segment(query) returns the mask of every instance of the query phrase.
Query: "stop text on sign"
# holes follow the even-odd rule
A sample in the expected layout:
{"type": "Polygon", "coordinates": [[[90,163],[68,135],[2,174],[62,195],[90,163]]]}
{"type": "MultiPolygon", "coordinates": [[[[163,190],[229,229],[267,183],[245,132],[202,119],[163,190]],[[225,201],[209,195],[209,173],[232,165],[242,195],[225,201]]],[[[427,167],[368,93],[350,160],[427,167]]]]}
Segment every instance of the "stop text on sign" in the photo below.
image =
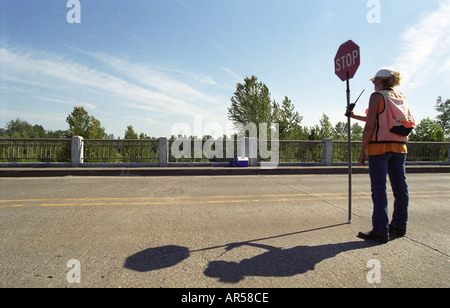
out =
{"type": "Polygon", "coordinates": [[[358,59],[359,54],[358,50],[354,50],[350,53],[348,53],[335,60],[336,61],[335,65],[336,71],[337,72],[341,71],[342,68],[344,70],[356,64],[356,60],[358,59]]]}

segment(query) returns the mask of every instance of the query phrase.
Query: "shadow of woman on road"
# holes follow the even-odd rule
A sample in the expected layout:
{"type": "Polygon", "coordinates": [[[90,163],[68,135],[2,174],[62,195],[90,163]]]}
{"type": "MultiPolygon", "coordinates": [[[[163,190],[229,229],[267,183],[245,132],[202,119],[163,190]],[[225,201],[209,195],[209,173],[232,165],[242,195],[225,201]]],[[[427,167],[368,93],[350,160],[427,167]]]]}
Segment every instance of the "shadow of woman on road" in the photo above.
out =
{"type": "Polygon", "coordinates": [[[245,242],[231,244],[225,249],[230,250],[245,245],[261,248],[268,251],[249,259],[245,259],[239,262],[215,261],[210,262],[204,273],[207,277],[219,278],[219,282],[230,283],[236,283],[242,280],[247,276],[282,277],[287,277],[305,273],[310,270],[314,270],[315,266],[322,261],[333,257],[342,252],[371,247],[378,244],[374,242],[362,241],[355,241],[346,243],[319,245],[320,246],[297,246],[292,248],[284,249],[266,245],[245,242]]]}
{"type": "Polygon", "coordinates": [[[249,276],[286,277],[304,273],[310,270],[314,270],[316,264],[322,261],[333,257],[342,252],[371,247],[379,244],[375,242],[365,241],[355,241],[343,243],[330,244],[315,246],[298,246],[286,249],[279,248],[268,245],[253,243],[261,241],[337,227],[345,224],[339,224],[330,226],[322,227],[247,241],[216,246],[190,251],[187,247],[172,245],[158,247],[145,249],[130,256],[125,260],[124,267],[133,270],[141,272],[153,271],[171,267],[189,258],[191,253],[215,249],[224,248],[226,252],[244,245],[253,246],[267,251],[249,259],[245,259],[239,262],[215,261],[210,262],[204,274],[209,277],[218,278],[220,282],[229,283],[236,283],[249,276]]]}

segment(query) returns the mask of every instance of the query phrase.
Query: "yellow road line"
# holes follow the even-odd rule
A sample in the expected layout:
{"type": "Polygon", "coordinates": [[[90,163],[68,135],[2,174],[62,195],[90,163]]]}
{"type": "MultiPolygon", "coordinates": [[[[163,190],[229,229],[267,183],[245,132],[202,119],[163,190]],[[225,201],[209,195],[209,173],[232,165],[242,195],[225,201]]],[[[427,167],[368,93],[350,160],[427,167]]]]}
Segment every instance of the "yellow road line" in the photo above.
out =
{"type": "MultiPolygon", "coordinates": [[[[325,200],[344,200],[348,198],[345,193],[328,193],[324,194],[298,194],[276,195],[267,195],[227,196],[212,196],[190,197],[180,197],[172,198],[168,197],[160,198],[88,198],[66,199],[34,199],[16,200],[25,202],[48,201],[92,201],[94,202],[53,203],[9,204],[1,205],[0,208],[23,207],[41,207],[86,206],[113,206],[136,205],[190,205],[213,204],[240,203],[251,203],[272,202],[276,203],[285,202],[293,202],[325,200]],[[124,200],[134,201],[139,200],[158,200],[153,202],[95,202],[94,201],[109,200],[113,201],[124,200]],[[224,200],[202,200],[203,199],[226,199],[224,200]],[[187,201],[199,198],[200,200],[194,201],[187,201]],[[258,196],[260,199],[253,199],[258,196]],[[235,201],[231,199],[236,198],[235,201]]],[[[410,196],[412,199],[417,198],[423,198],[450,197],[450,194],[437,194],[433,192],[433,194],[425,195],[418,195],[410,196]]],[[[367,193],[354,193],[352,199],[369,199],[372,197],[367,193]]],[[[2,200],[2,202],[17,202],[14,200],[2,200]]]]}
{"type": "MultiPolygon", "coordinates": [[[[342,193],[313,193],[291,194],[282,194],[274,195],[270,194],[266,195],[244,195],[232,196],[234,195],[226,196],[194,196],[172,197],[109,197],[87,198],[61,198],[29,199],[0,200],[0,203],[17,202],[40,202],[63,201],[105,201],[112,200],[110,201],[119,200],[185,200],[198,198],[211,199],[241,198],[257,198],[280,197],[290,197],[313,196],[328,196],[343,195],[347,196],[347,191],[342,193]]],[[[424,192],[410,192],[410,196],[417,194],[434,194],[445,193],[442,191],[426,191],[424,192]]],[[[353,195],[370,195],[370,192],[366,192],[356,193],[354,191],[353,195]]]]}
{"type": "MultiPolygon", "coordinates": [[[[122,198],[124,197],[116,198],[112,197],[96,198],[71,198],[55,199],[28,199],[6,200],[0,200],[0,203],[17,202],[40,202],[63,201],[104,201],[111,200],[109,201],[120,200],[186,200],[198,198],[209,199],[216,199],[249,198],[257,198],[280,197],[294,197],[309,196],[324,195],[322,196],[331,195],[345,195],[348,193],[325,193],[317,194],[306,193],[302,194],[291,194],[269,195],[257,195],[219,196],[194,196],[172,197],[130,197],[122,198]]],[[[357,194],[368,194],[366,193],[354,193],[357,194]]]]}

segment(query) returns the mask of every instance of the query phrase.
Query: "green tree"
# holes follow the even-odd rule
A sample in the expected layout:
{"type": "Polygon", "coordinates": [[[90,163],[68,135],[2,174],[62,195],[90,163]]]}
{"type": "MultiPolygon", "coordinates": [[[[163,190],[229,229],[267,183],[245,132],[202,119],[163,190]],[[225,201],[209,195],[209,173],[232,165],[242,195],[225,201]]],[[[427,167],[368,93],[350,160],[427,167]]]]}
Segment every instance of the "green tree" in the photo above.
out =
{"type": "Polygon", "coordinates": [[[333,127],[333,126],[330,121],[328,116],[324,113],[323,114],[320,120],[319,119],[319,124],[317,137],[320,141],[321,140],[328,138],[332,138],[334,132],[333,127]]]}
{"type": "Polygon", "coordinates": [[[317,123],[316,125],[310,127],[306,130],[307,134],[307,140],[320,140],[320,127],[317,123]]]}
{"type": "Polygon", "coordinates": [[[30,138],[32,128],[30,124],[18,118],[15,119],[17,120],[12,120],[6,124],[6,135],[10,137],[11,138],[30,138]]]}
{"type": "Polygon", "coordinates": [[[105,128],[101,126],[100,121],[93,116],[90,116],[86,110],[81,106],[76,106],[70,115],[66,118],[66,122],[70,125],[66,136],[69,138],[73,136],[81,136],[87,139],[104,139],[108,136],[105,132],[105,128]]]}
{"type": "Polygon", "coordinates": [[[47,138],[56,138],[54,139],[65,138],[67,135],[67,131],[63,130],[57,130],[55,131],[47,131],[47,138]]]}
{"type": "Polygon", "coordinates": [[[41,125],[32,125],[27,122],[17,118],[16,120],[12,120],[6,123],[6,129],[2,129],[2,136],[9,138],[47,138],[47,133],[41,125]]]}
{"type": "Polygon", "coordinates": [[[421,121],[412,132],[409,139],[411,141],[422,141],[441,142],[445,141],[445,134],[443,128],[438,124],[429,118],[426,118],[421,120],[421,121]]]}
{"type": "Polygon", "coordinates": [[[440,114],[436,116],[437,121],[437,125],[438,123],[442,128],[445,134],[445,138],[450,138],[450,99],[448,99],[444,102],[441,97],[438,97],[435,108],[435,110],[439,112],[440,114]]]}
{"type": "Polygon", "coordinates": [[[135,132],[132,126],[133,125],[128,125],[124,135],[124,139],[138,139],[138,135],[137,132],[135,132]]]}
{"type": "Polygon", "coordinates": [[[47,133],[43,127],[42,125],[36,125],[32,126],[31,138],[43,138],[47,137],[47,133]]]}
{"type": "Polygon", "coordinates": [[[295,107],[292,103],[292,101],[286,96],[280,107],[279,103],[274,102],[273,106],[274,122],[279,124],[279,140],[294,140],[300,128],[300,124],[303,118],[296,110],[295,112],[295,107]]]}
{"type": "Polygon", "coordinates": [[[228,118],[234,123],[237,128],[242,130],[247,124],[254,123],[259,129],[259,124],[263,123],[267,123],[269,128],[273,121],[273,108],[268,87],[263,83],[258,81],[257,77],[253,76],[250,78],[246,77],[243,84],[239,82],[236,86],[236,90],[231,98],[231,106],[228,110],[228,118]]]}
{"type": "Polygon", "coordinates": [[[309,128],[305,126],[299,126],[295,128],[292,140],[307,140],[309,135],[309,128]]]}
{"type": "Polygon", "coordinates": [[[333,139],[341,141],[349,139],[348,138],[348,136],[347,131],[348,131],[347,127],[347,123],[340,121],[342,122],[339,122],[335,125],[334,130],[333,139]]]}
{"type": "Polygon", "coordinates": [[[364,128],[356,122],[351,126],[351,137],[353,141],[360,141],[362,140],[362,136],[363,130],[364,128]]]}
{"type": "Polygon", "coordinates": [[[272,101],[268,87],[263,83],[258,81],[257,76],[252,76],[251,78],[247,77],[244,79],[244,83],[237,83],[236,90],[231,98],[231,106],[228,110],[228,117],[234,124],[236,128],[242,131],[245,126],[252,123],[256,126],[258,137],[259,135],[260,124],[267,124],[267,136],[270,137],[272,124],[277,123],[279,128],[279,136],[280,140],[295,139],[305,134],[300,125],[303,118],[296,112],[291,100],[286,96],[280,106],[275,100],[272,101]]]}
{"type": "MultiPolygon", "coordinates": [[[[339,122],[335,125],[334,129],[333,138],[335,140],[343,141],[347,141],[348,139],[348,133],[347,125],[349,125],[345,122],[339,122]]],[[[362,138],[363,127],[356,122],[352,124],[351,129],[351,137],[352,141],[360,141],[362,138]]]]}
{"type": "Polygon", "coordinates": [[[140,133],[139,135],[139,139],[141,140],[148,139],[155,139],[151,137],[144,133],[140,133]]]}

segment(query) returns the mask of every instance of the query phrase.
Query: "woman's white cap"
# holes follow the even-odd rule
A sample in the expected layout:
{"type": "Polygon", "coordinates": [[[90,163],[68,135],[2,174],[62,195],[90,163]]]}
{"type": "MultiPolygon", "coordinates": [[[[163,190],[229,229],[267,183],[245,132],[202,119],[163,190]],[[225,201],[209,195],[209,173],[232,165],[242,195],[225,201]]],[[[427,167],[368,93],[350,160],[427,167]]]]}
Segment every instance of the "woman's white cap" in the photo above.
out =
{"type": "Polygon", "coordinates": [[[386,69],[381,69],[376,73],[375,77],[374,77],[369,80],[373,81],[377,78],[388,78],[392,76],[393,72],[392,70],[386,69]]]}

